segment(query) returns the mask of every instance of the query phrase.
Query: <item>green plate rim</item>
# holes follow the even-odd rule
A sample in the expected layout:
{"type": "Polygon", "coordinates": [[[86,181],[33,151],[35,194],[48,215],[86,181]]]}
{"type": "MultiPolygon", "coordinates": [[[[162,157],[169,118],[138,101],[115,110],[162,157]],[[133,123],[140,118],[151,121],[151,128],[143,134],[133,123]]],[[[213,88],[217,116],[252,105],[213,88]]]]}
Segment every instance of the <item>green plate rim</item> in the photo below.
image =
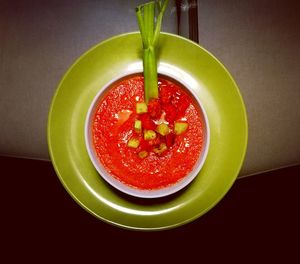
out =
{"type": "Polygon", "coordinates": [[[234,183],[243,164],[246,154],[248,142],[248,122],[245,104],[238,86],[230,73],[220,60],[202,46],[186,38],[171,33],[163,32],[160,34],[167,36],[179,38],[201,49],[215,60],[223,69],[231,80],[240,100],[241,108],[243,112],[245,133],[244,138],[244,142],[241,154],[240,163],[236,169],[237,173],[232,177],[231,181],[227,182],[226,188],[223,189],[223,193],[219,195],[219,199],[218,199],[204,210],[185,220],[177,223],[166,226],[147,228],[149,227],[136,227],[122,224],[112,221],[100,216],[83,203],[79,199],[66,184],[60,170],[55,163],[55,159],[52,147],[51,130],[51,126],[53,111],[56,99],[58,95],[60,88],[69,74],[78,63],[88,54],[102,45],[115,39],[126,36],[140,33],[138,32],[128,32],[126,33],[118,34],[104,40],[94,45],[77,58],[63,75],[57,86],[49,108],[47,126],[47,138],[48,148],[53,167],[61,183],[72,198],[86,211],[105,222],[124,229],[146,231],[154,231],[165,230],[178,227],[184,225],[193,221],[206,213],[219,203],[230,189],[234,183]]]}

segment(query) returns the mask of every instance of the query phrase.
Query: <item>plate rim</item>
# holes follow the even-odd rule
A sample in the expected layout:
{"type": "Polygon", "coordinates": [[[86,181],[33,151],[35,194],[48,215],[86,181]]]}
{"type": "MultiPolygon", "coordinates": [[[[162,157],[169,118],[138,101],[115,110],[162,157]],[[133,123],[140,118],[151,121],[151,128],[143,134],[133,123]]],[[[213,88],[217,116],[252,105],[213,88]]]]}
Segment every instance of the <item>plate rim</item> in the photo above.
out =
{"type": "Polygon", "coordinates": [[[176,224],[165,225],[158,227],[145,227],[124,225],[108,219],[101,216],[92,210],[81,201],[67,185],[56,163],[52,147],[51,130],[51,124],[55,102],[60,90],[60,88],[69,74],[78,63],[89,53],[96,49],[100,46],[115,39],[132,35],[139,34],[137,31],[133,31],[112,36],[92,46],[79,56],[68,68],[64,73],[57,86],[51,101],[48,114],[47,131],[47,143],[51,161],[58,177],[64,188],[75,201],[85,210],[97,218],[105,222],[125,229],[134,230],[154,231],[170,229],[189,223],[203,215],[213,208],[218,203],[219,203],[230,189],[236,180],[245,159],[248,143],[248,125],[247,110],[240,90],[237,84],[228,70],[219,59],[215,57],[212,53],[200,45],[184,37],[172,33],[162,32],[161,34],[166,36],[178,38],[190,43],[200,49],[214,59],[223,69],[235,87],[243,112],[244,121],[243,125],[245,129],[244,142],[242,150],[241,161],[239,165],[236,169],[237,173],[223,190],[222,195],[219,195],[217,199],[203,210],[199,212],[192,217],[187,218],[186,220],[175,223],[176,224]]]}

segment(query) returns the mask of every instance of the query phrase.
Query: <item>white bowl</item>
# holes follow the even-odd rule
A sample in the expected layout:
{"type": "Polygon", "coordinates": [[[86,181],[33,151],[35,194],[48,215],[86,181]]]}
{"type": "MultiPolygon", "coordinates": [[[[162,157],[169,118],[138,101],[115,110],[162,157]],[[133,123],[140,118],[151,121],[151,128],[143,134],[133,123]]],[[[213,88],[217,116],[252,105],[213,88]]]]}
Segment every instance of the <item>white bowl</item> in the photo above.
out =
{"type": "Polygon", "coordinates": [[[145,190],[132,187],[123,183],[108,173],[97,157],[93,144],[91,124],[99,101],[100,101],[105,92],[113,86],[111,85],[120,79],[133,74],[142,72],[142,64],[135,64],[137,65],[132,65],[131,70],[118,76],[105,85],[98,93],[95,97],[90,106],[86,117],[85,126],[85,141],[88,154],[95,168],[104,180],[117,189],[122,192],[136,197],[145,198],[157,198],[167,196],[179,191],[185,187],[194,180],[194,179],[199,173],[206,159],[209,147],[210,137],[210,132],[208,119],[204,108],[198,97],[194,92],[193,86],[197,85],[191,76],[177,68],[166,64],[160,64],[158,70],[159,74],[166,76],[173,79],[178,82],[190,92],[198,105],[200,111],[201,117],[204,122],[203,127],[203,131],[204,139],[202,149],[198,159],[192,171],[175,184],[162,188],[150,190],[145,190]]]}

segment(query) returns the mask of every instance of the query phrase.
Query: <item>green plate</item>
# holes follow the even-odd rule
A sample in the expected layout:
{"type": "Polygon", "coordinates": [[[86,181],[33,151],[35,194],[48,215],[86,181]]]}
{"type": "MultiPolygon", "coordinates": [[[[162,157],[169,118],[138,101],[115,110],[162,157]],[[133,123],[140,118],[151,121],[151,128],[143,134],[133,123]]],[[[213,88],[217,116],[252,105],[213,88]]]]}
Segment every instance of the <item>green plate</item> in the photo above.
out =
{"type": "Polygon", "coordinates": [[[84,125],[87,112],[90,104],[101,87],[113,79],[125,73],[130,69],[131,65],[141,62],[141,41],[139,33],[135,32],[113,37],[93,47],[79,58],[67,72],[61,81],[57,89],[51,105],[48,122],[48,143],[51,159],[59,179],[72,197],[86,210],[98,218],[112,224],[125,228],[141,230],[156,230],[172,228],[189,222],[204,214],[220,201],[233,184],[241,168],[245,155],[247,143],[247,120],[245,108],[240,92],[232,77],[222,64],[211,54],[193,42],[179,36],[165,33],[160,34],[159,62],[181,69],[196,82],[194,86],[197,94],[202,102],[208,116],[211,136],[210,147],[206,161],[200,173],[188,187],[172,196],[156,199],[144,199],[131,197],[121,193],[110,186],[98,175],[91,162],[85,147],[84,132],[84,125]]]}

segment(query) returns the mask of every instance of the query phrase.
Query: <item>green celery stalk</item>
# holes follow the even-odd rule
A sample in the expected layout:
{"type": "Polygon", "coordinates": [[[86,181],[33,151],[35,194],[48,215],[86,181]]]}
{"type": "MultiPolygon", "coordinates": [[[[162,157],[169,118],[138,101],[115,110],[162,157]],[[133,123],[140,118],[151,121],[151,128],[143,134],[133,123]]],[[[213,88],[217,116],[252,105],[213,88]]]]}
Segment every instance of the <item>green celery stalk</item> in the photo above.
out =
{"type": "Polygon", "coordinates": [[[162,19],[168,4],[168,0],[152,1],[148,3],[140,5],[136,8],[136,15],[141,35],[143,46],[143,62],[144,84],[144,88],[145,100],[147,104],[151,98],[158,98],[158,90],[157,65],[156,52],[160,31],[161,29],[162,19]],[[155,18],[156,10],[158,14],[155,18]]]}

